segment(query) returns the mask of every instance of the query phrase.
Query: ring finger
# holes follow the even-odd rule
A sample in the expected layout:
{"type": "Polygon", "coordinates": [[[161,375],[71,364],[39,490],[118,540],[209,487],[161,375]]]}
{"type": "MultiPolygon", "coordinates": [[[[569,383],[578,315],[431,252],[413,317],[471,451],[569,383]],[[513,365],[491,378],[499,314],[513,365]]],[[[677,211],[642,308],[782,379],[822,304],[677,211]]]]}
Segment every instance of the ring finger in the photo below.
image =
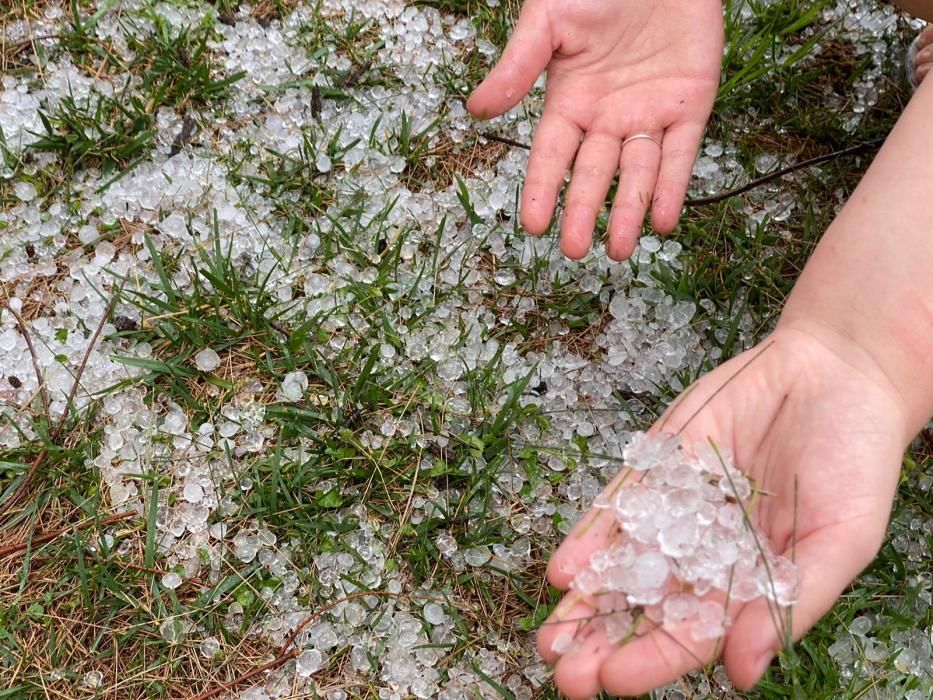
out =
{"type": "Polygon", "coordinates": [[[661,146],[663,135],[659,132],[645,132],[641,134],[631,135],[624,142],[621,150],[619,183],[614,200],[609,222],[609,237],[607,243],[607,251],[610,258],[619,261],[629,258],[633,253],[657,181],[661,158],[661,146]]]}
{"type": "Polygon", "coordinates": [[[574,166],[561,227],[561,250],[571,259],[583,258],[589,251],[596,220],[617,169],[619,160],[620,144],[616,137],[605,134],[587,134],[579,150],[574,166]]]}

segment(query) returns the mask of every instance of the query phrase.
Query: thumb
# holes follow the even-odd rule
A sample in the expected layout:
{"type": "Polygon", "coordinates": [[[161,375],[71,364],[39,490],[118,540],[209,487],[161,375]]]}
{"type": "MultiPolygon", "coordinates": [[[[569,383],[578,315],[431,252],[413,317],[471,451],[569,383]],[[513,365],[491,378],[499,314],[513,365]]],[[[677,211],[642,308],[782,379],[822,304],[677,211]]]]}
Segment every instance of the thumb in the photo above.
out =
{"type": "MultiPolygon", "coordinates": [[[[730,677],[739,688],[751,689],[766,671],[773,657],[789,643],[788,635],[795,640],[804,635],[833,605],[843,591],[872,560],[880,545],[884,531],[867,522],[855,523],[850,521],[816,531],[797,543],[795,556],[800,585],[798,602],[791,608],[778,608],[774,602],[760,598],[743,607],[727,639],[723,655],[730,677]]],[[[791,558],[789,550],[784,556],[791,558]]]]}
{"type": "Polygon", "coordinates": [[[516,105],[528,92],[549,63],[554,50],[551,42],[550,27],[546,6],[544,0],[528,0],[523,6],[516,26],[501,57],[488,76],[476,89],[467,101],[467,109],[475,118],[488,119],[504,113],[516,105]]]}

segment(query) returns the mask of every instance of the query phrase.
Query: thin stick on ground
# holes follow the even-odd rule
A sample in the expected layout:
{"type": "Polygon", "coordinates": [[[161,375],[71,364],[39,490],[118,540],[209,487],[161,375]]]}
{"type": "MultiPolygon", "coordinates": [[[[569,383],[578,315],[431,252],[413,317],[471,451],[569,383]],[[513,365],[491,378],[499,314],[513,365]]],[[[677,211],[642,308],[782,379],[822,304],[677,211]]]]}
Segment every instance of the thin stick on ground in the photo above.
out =
{"type": "Polygon", "coordinates": [[[39,364],[38,355],[32,340],[31,336],[23,318],[5,301],[0,303],[13,317],[27,346],[37,381],[37,390],[43,405],[44,414],[49,425],[51,425],[50,402],[47,390],[41,368],[39,364]]]}
{"type": "Polygon", "coordinates": [[[93,525],[104,526],[130,519],[138,516],[137,512],[133,511],[110,516],[98,520],[92,519],[66,527],[33,536],[28,541],[0,548],[0,559],[19,552],[27,550],[29,547],[45,543],[56,539],[62,535],[85,529],[85,527],[93,525]]]}
{"type": "MultiPolygon", "coordinates": [[[[90,341],[78,369],[61,417],[49,438],[49,443],[54,443],[61,433],[70,415],[79,386],[91,354],[107,321],[111,314],[119,297],[119,292],[115,292],[112,296],[90,341]]],[[[0,504],[0,516],[4,515],[19,501],[29,488],[49,454],[50,448],[46,447],[35,458],[24,476],[22,481],[13,494],[0,504]]],[[[0,531],[4,530],[6,525],[1,525],[0,531]]]]}
{"type": "MultiPolygon", "coordinates": [[[[842,157],[861,153],[876,149],[883,143],[884,138],[860,143],[810,158],[777,170],[752,180],[745,184],[734,189],[723,191],[707,197],[688,199],[684,199],[684,207],[694,207],[711,205],[748,192],[789,174],[842,157]]],[[[525,150],[530,150],[530,145],[490,132],[486,131],[479,134],[485,139],[525,150]]]]}

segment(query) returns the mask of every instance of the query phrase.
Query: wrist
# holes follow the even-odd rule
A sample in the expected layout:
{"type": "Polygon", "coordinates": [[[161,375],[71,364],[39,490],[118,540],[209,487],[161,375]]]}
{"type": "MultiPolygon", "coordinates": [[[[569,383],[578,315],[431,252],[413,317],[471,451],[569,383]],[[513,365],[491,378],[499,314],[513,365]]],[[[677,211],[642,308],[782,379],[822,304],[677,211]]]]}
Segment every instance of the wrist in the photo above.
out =
{"type": "Polygon", "coordinates": [[[933,133],[928,126],[933,103],[933,81],[924,81],[902,114],[868,171],[816,248],[788,300],[780,324],[786,327],[801,325],[816,330],[863,371],[896,394],[904,412],[910,440],[933,416],[933,274],[933,242],[929,223],[933,214],[933,133]]]}
{"type": "Polygon", "coordinates": [[[865,314],[852,305],[845,309],[815,295],[811,297],[803,287],[800,294],[791,294],[778,324],[778,330],[802,332],[819,341],[866,381],[882,389],[890,398],[903,432],[899,436],[905,447],[933,417],[933,315],[928,317],[926,328],[919,322],[919,316],[900,316],[865,314]]]}

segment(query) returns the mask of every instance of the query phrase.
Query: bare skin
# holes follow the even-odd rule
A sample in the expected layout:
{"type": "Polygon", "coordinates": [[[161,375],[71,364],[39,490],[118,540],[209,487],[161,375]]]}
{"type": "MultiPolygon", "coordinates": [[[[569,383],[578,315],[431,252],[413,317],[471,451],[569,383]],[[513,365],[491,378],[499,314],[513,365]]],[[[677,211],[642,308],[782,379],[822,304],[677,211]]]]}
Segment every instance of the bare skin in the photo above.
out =
{"type": "MultiPolygon", "coordinates": [[[[933,132],[927,127],[933,106],[933,82],[923,82],[868,172],[814,252],[786,305],[777,329],[767,341],[709,373],[675,402],[661,421],[693,440],[711,439],[732,449],[737,461],[769,495],[761,499],[757,511],[760,524],[777,549],[789,555],[792,542],[801,577],[800,602],[794,607],[792,637],[799,638],[829,609],[846,586],[874,558],[884,535],[905,446],[933,415],[933,256],[933,132]]],[[[555,683],[570,698],[590,698],[602,690],[621,695],[639,694],[666,683],[720,654],[732,679],[741,688],[753,687],[784,643],[763,601],[729,606],[734,625],[720,644],[696,644],[688,636],[653,631],[621,647],[610,646],[601,632],[583,627],[581,648],[559,658],[551,649],[554,637],[576,623],[559,623],[591,616],[593,610],[568,594],[539,634],[539,651],[555,668],[555,683]]],[[[602,511],[592,511],[552,556],[547,574],[554,585],[566,589],[576,569],[614,536],[602,511]]]]}
{"type": "Polygon", "coordinates": [[[627,259],[633,252],[647,209],[651,207],[653,228],[667,234],[676,226],[702,135],[718,89],[723,43],[722,12],[719,0],[667,0],[663,2],[582,2],[578,0],[525,0],[517,26],[498,64],[471,96],[466,106],[476,118],[489,118],[505,112],[518,103],[546,68],[548,77],[544,111],[534,137],[521,204],[521,223],[531,235],[541,235],[548,229],[566,173],[573,168],[561,228],[561,248],[568,257],[578,259],[589,253],[596,220],[617,171],[621,176],[610,219],[607,252],[615,260],[627,259]],[[633,134],[649,134],[656,142],[640,138],[621,146],[633,134]]]}
{"type": "MultiPolygon", "coordinates": [[[[933,107],[933,84],[924,79],[933,64],[933,29],[921,33],[915,65],[918,91],[864,179],[817,248],[788,301],[776,331],[764,343],[707,374],[677,400],[654,429],[683,430],[687,440],[712,440],[729,449],[767,495],[758,502],[758,522],[780,552],[792,547],[802,578],[800,602],[794,607],[792,636],[799,639],[832,605],[845,587],[873,559],[883,538],[905,446],[933,415],[933,236],[933,132],[927,127],[933,107]]],[[[650,199],[653,227],[662,232],[673,230],[718,81],[722,43],[721,6],[717,0],[674,0],[638,3],[526,0],[519,25],[498,65],[467,103],[474,116],[489,117],[514,107],[545,67],[549,71],[545,111],[535,137],[522,204],[522,223],[534,235],[546,231],[567,168],[574,167],[561,233],[561,247],[569,257],[580,258],[589,250],[595,219],[618,166],[621,180],[610,223],[609,256],[621,260],[632,253],[650,199]],[[625,138],[640,132],[662,141],[662,150],[646,138],[621,146],[625,138]]],[[[602,632],[584,622],[595,610],[570,593],[539,632],[539,651],[555,668],[555,683],[570,698],[589,698],[603,690],[622,695],[639,694],[665,684],[720,653],[734,682],[743,689],[754,686],[784,642],[763,601],[728,606],[734,625],[722,641],[696,644],[685,635],[649,629],[622,646],[610,646],[602,632]],[[584,641],[564,657],[552,652],[554,637],[569,629],[584,641]]],[[[616,537],[605,514],[593,510],[552,556],[547,574],[554,585],[564,590],[590,554],[616,537]]],[[[933,20],[931,0],[901,0],[909,9],[933,20]]]]}
{"type": "MultiPolygon", "coordinates": [[[[515,30],[498,64],[468,100],[468,109],[476,118],[487,119],[508,111],[524,97],[544,70],[548,75],[545,108],[534,138],[521,205],[521,222],[530,235],[542,235],[549,227],[566,174],[572,171],[561,228],[561,251],[576,260],[589,253],[596,221],[616,174],[620,183],[612,206],[606,250],[611,259],[622,260],[632,255],[648,208],[653,228],[664,235],[672,232],[678,221],[695,158],[718,86],[723,42],[721,0],[667,0],[663,2],[582,2],[578,0],[526,0],[515,30]],[[621,145],[631,134],[650,134],[662,147],[644,138],[621,145]]],[[[933,66],[933,28],[927,28],[920,37],[912,74],[918,85],[933,66]]],[[[899,0],[897,5],[924,19],[933,20],[933,3],[929,0],[899,0]]]]}

